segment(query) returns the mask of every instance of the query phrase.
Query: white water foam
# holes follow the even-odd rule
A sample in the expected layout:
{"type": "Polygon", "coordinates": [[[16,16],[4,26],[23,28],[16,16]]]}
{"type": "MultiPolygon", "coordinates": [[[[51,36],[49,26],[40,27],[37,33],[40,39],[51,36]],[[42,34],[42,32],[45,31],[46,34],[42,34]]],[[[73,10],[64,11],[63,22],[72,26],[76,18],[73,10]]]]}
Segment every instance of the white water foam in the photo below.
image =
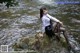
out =
{"type": "Polygon", "coordinates": [[[52,5],[53,6],[57,4],[53,1],[55,0],[40,0],[38,1],[42,4],[52,5]]]}

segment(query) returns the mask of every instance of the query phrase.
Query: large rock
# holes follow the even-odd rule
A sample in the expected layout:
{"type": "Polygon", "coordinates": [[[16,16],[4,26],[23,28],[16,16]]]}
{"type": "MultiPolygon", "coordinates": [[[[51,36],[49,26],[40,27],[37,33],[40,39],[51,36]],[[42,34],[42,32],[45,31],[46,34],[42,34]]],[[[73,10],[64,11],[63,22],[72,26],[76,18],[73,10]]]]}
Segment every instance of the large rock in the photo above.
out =
{"type": "MultiPolygon", "coordinates": [[[[54,37],[52,39],[49,39],[47,35],[44,34],[44,35],[42,33],[37,33],[35,36],[29,37],[28,35],[27,37],[23,37],[13,45],[14,50],[17,50],[17,51],[23,51],[23,50],[26,51],[26,50],[32,50],[37,52],[40,52],[40,53],[49,53],[50,52],[50,53],[57,52],[58,53],[59,52],[59,53],[64,51],[66,53],[65,51],[66,51],[66,48],[62,46],[62,44],[61,43],[63,43],[64,41],[62,41],[61,43],[57,41],[56,41],[56,38],[54,37]]],[[[63,39],[62,40],[63,40],[63,39]]]]}

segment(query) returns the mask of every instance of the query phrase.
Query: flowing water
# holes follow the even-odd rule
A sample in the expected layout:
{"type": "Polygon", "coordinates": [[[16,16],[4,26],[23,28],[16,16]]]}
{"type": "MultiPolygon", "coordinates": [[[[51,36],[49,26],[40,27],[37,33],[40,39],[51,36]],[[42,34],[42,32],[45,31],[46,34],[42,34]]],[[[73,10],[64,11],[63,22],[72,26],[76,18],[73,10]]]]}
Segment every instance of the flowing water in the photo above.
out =
{"type": "Polygon", "coordinates": [[[45,6],[49,9],[49,14],[50,14],[55,17],[59,19],[63,22],[66,27],[66,28],[70,33],[69,40],[70,42],[73,46],[75,50],[79,52],[80,48],[80,38],[79,40],[80,36],[79,37],[80,33],[80,11],[79,13],[80,9],[80,5],[78,4],[60,4],[60,5],[55,2],[58,0],[54,1],[56,0],[19,0],[19,6],[11,7],[8,9],[4,7],[1,7],[0,12],[0,45],[9,45],[9,50],[12,50],[11,44],[12,46],[14,43],[15,42],[21,38],[22,37],[24,37],[30,34],[37,34],[35,33],[41,29],[41,25],[39,17],[39,11],[40,7],[45,6]]]}

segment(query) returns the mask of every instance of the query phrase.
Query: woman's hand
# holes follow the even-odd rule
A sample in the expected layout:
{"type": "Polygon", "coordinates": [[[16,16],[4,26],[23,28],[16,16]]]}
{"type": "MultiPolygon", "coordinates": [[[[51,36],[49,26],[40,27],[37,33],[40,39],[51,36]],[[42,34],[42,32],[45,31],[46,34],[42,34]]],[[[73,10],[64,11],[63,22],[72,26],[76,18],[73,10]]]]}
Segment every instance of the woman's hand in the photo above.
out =
{"type": "Polygon", "coordinates": [[[60,22],[61,26],[63,26],[63,22],[60,21],[59,24],[60,22]]]}

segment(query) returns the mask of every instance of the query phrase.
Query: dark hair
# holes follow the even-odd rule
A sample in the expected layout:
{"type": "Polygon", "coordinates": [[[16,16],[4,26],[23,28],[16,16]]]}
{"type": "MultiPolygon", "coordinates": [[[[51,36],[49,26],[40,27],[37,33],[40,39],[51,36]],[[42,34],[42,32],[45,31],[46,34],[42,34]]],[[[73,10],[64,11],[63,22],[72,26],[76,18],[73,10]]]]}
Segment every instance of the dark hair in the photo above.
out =
{"type": "Polygon", "coordinates": [[[43,7],[40,9],[40,18],[42,18],[44,13],[43,10],[47,10],[47,8],[43,7]]]}

